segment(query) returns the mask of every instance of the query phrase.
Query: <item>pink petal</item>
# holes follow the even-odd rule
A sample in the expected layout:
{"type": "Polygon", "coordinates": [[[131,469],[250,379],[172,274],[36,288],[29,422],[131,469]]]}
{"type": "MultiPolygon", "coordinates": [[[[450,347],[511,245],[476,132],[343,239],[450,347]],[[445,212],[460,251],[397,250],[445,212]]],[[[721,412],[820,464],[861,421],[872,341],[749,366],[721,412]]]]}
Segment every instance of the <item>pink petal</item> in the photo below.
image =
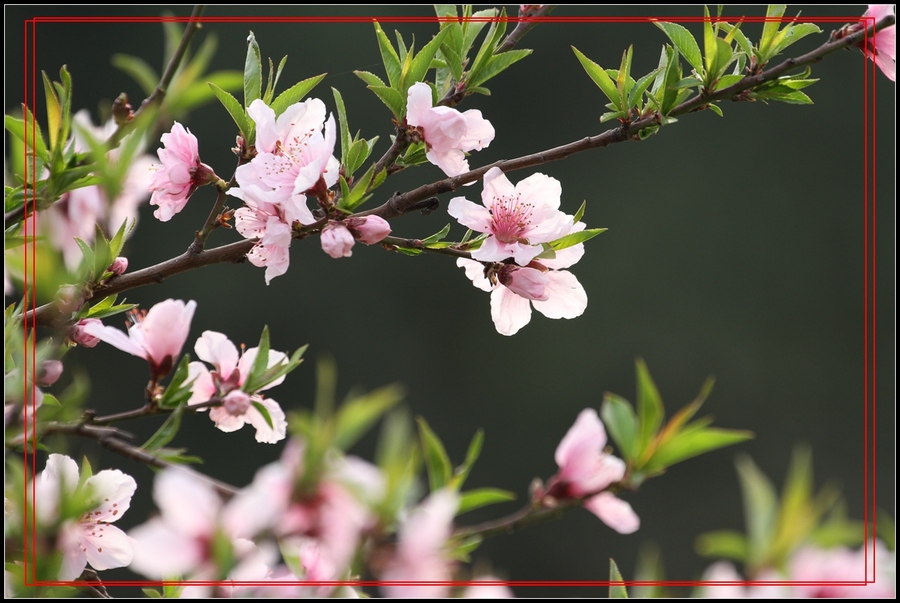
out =
{"type": "Polygon", "coordinates": [[[567,271],[551,271],[546,274],[548,279],[547,292],[550,296],[548,301],[534,301],[534,307],[545,316],[552,319],[564,318],[569,319],[582,315],[587,305],[587,294],[575,276],[567,271]]]}
{"type": "Polygon", "coordinates": [[[196,342],[194,348],[198,358],[215,366],[218,373],[224,379],[228,379],[238,364],[238,351],[234,345],[224,334],[213,331],[204,331],[200,338],[196,342]]]}
{"type": "Polygon", "coordinates": [[[130,569],[151,579],[175,578],[187,576],[203,562],[205,553],[202,542],[168,524],[161,518],[157,517],[133,529],[128,533],[134,542],[134,556],[130,565],[130,569]]]}
{"type": "Polygon", "coordinates": [[[137,487],[134,478],[118,470],[103,470],[86,480],[86,486],[91,492],[91,521],[116,522],[130,506],[131,499],[137,487]]]}
{"type": "Polygon", "coordinates": [[[587,456],[595,457],[600,454],[606,445],[607,439],[604,426],[598,415],[596,410],[588,408],[581,411],[572,427],[568,431],[556,449],[554,458],[558,466],[562,469],[574,463],[580,463],[579,458],[587,456]]]}
{"type": "Polygon", "coordinates": [[[132,562],[135,542],[124,532],[115,526],[101,524],[97,524],[90,528],[86,526],[82,543],[86,549],[87,562],[96,570],[102,571],[107,569],[127,566],[132,562]]]}
{"type": "Polygon", "coordinates": [[[474,286],[484,291],[488,292],[492,291],[493,287],[488,279],[484,276],[484,265],[480,262],[463,258],[457,258],[457,266],[464,268],[466,276],[472,281],[474,286]]]}
{"type": "Polygon", "coordinates": [[[167,525],[187,536],[211,536],[222,502],[211,486],[184,468],[169,468],[157,475],[154,485],[153,497],[167,525]]]}
{"type": "Polygon", "coordinates": [[[267,411],[272,422],[271,427],[260,411],[252,405],[244,416],[245,420],[255,427],[256,431],[256,441],[263,443],[275,443],[285,438],[287,425],[284,413],[280,406],[276,401],[269,399],[258,399],[253,402],[262,405],[267,411]]]}
{"type": "Polygon", "coordinates": [[[502,286],[496,288],[491,294],[491,314],[495,327],[500,334],[510,336],[514,334],[531,321],[531,302],[517,295],[507,288],[502,286]]]}
{"type": "Polygon", "coordinates": [[[490,213],[487,208],[469,201],[463,197],[456,197],[449,202],[448,207],[448,213],[459,221],[460,224],[475,231],[483,233],[489,233],[492,218],[490,213]]]}
{"type": "Polygon", "coordinates": [[[630,534],[636,531],[640,526],[640,520],[629,504],[608,492],[603,492],[584,502],[584,507],[593,513],[611,528],[621,534],[630,534]]]}
{"type": "Polygon", "coordinates": [[[147,352],[144,348],[137,344],[121,330],[100,324],[88,324],[84,326],[83,332],[88,335],[110,344],[120,350],[145,359],[147,358],[147,352]]]}

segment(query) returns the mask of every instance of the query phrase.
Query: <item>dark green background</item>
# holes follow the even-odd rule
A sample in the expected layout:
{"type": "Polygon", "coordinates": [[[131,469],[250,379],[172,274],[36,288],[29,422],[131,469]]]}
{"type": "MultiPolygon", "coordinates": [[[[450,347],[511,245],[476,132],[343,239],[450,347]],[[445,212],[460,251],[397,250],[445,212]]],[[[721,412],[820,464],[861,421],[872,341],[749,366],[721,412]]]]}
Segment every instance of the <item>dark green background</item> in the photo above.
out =
{"type": "MultiPolygon", "coordinates": [[[[426,418],[458,462],[476,428],[486,429],[485,449],[468,485],[502,487],[518,493],[521,501],[460,518],[466,524],[518,509],[532,479],[554,474],[553,451],[582,408],[598,407],[606,390],[634,399],[634,359],[644,357],[671,413],[694,398],[705,377],[715,375],[716,387],[705,408],[721,427],[752,429],[756,440],[676,466],[627,498],[643,520],[639,532],[620,537],[586,511],[573,511],[560,520],[486,542],[473,556],[477,566],[507,579],[606,580],[611,556],[630,579],[641,544],[660,546],[669,580],[697,579],[708,563],[693,552],[694,537],[710,529],[743,529],[740,495],[733,462],[738,451],[748,454],[780,485],[796,443],[812,445],[818,485],[832,479],[843,488],[851,516],[862,520],[864,509],[864,140],[864,59],[856,50],[830,56],[812,71],[823,80],[807,90],[816,105],[723,104],[724,120],[709,112],[690,115],[645,142],[619,144],[509,175],[514,183],[537,170],[562,181],[564,210],[572,214],[587,199],[586,223],[610,230],[590,242],[585,258],[572,269],[587,291],[589,304],[581,319],[553,321],[535,313],[531,323],[514,337],[499,336],[491,323],[488,295],[474,288],[451,259],[439,256],[407,257],[357,244],[352,259],[332,260],[313,239],[293,245],[289,273],[264,286],[263,271],[248,264],[208,267],[126,295],[146,308],[168,297],[198,300],[189,346],[207,328],[253,346],[264,323],[271,327],[273,349],[289,350],[309,342],[308,362],[271,394],[287,411],[312,404],[315,357],[333,357],[339,366],[340,392],[398,382],[406,385],[409,412],[426,418]]],[[[491,82],[492,97],[470,97],[461,109],[479,108],[498,132],[493,144],[469,158],[473,167],[563,144],[609,128],[597,122],[606,101],[575,60],[570,44],[604,67],[617,67],[623,49],[635,44],[634,72],[640,75],[655,67],[665,36],[652,24],[541,24],[521,43],[536,52],[491,82]]],[[[351,72],[357,68],[383,74],[371,24],[274,24],[206,24],[202,33],[220,40],[214,68],[242,69],[248,28],[253,28],[264,57],[289,55],[281,87],[322,72],[330,74],[312,93],[334,108],[329,86],[344,94],[352,130],[381,137],[375,155],[384,153],[392,129],[389,112],[351,72]]],[[[894,84],[876,74],[877,140],[877,214],[877,498],[879,507],[893,510],[894,302],[894,84]]],[[[137,85],[108,64],[111,53],[137,54],[159,69],[162,59],[162,27],[157,24],[68,24],[37,25],[37,67],[54,75],[66,63],[75,81],[75,107],[95,109],[125,90],[134,101],[142,97],[137,85]]],[[[205,458],[207,473],[237,485],[247,484],[258,467],[276,459],[282,447],[254,443],[252,428],[224,435],[203,416],[189,418],[176,443],[205,458]]],[[[71,355],[93,378],[92,406],[105,413],[139,407],[147,370],[142,362],[103,344],[71,355]]],[[[140,227],[126,249],[133,270],[182,253],[207,214],[215,193],[204,188],[169,224],[155,221],[150,206],[142,208],[140,227]]],[[[35,15],[159,15],[161,7],[42,9],[6,8],[6,108],[21,102],[22,19],[35,15]]],[[[209,103],[185,123],[199,137],[201,157],[222,175],[230,174],[235,128],[221,106],[209,103]]],[[[383,27],[424,42],[436,29],[434,25],[391,24],[388,15],[433,15],[425,8],[258,8],[256,15],[384,14],[383,27]]],[[[120,528],[141,524],[151,511],[149,470],[101,453],[98,467],[115,466],[134,475],[142,486],[120,528]]],[[[560,7],[557,15],[702,15],[699,7],[615,8],[560,7]]],[[[391,223],[397,236],[425,237],[449,223],[444,196],[441,209],[427,217],[409,215],[391,223]]],[[[428,165],[392,177],[374,199],[443,177],[438,168],[428,165]]],[[[595,596],[606,589],[519,589],[518,596],[595,596]]],[[[864,7],[803,7],[803,17],[862,14],[864,7]]],[[[822,24],[825,34],[805,39],[790,51],[796,55],[818,46],[836,25],[822,24]]],[[[210,7],[207,16],[250,14],[244,9],[210,7]]],[[[761,15],[762,7],[730,7],[726,15],[761,15]]],[[[375,436],[365,439],[354,452],[371,459],[375,436]]],[[[234,231],[214,233],[213,246],[237,240],[234,231]]],[[[143,437],[157,422],[149,420],[127,425],[143,437]]],[[[742,30],[756,40],[762,25],[749,23],[742,30]]],[[[482,187],[475,185],[462,193],[477,202],[482,187]]],[[[97,458],[97,450],[88,445],[76,451],[97,458]]],[[[173,14],[188,15],[188,7],[172,7],[173,14]]]]}

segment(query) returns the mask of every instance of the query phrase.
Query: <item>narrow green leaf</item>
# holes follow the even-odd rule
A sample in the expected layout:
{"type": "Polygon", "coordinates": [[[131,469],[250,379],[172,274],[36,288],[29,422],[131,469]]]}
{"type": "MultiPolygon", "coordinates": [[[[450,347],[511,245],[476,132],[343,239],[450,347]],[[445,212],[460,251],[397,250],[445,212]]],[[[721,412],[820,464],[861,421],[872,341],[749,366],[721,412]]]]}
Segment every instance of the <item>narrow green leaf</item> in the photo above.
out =
{"type": "MultiPolygon", "coordinates": [[[[623,56],[617,76],[617,88],[622,99],[627,99],[633,86],[633,80],[630,75],[633,53],[633,45],[630,45],[627,50],[623,52],[623,56]]],[[[620,107],[622,110],[627,112],[629,107],[623,103],[620,107]]]]}
{"type": "Polygon", "coordinates": [[[377,21],[374,24],[376,32],[376,36],[385,70],[391,87],[396,88],[399,82],[401,70],[400,58],[377,21]]]}
{"type": "Polygon", "coordinates": [[[715,85],[714,90],[721,90],[733,85],[744,79],[744,75],[722,75],[718,80],[715,85]]]}
{"type": "Polygon", "coordinates": [[[270,429],[274,429],[274,424],[269,412],[267,408],[259,402],[255,401],[250,402],[263,417],[266,423],[270,429]]]}
{"type": "Polygon", "coordinates": [[[209,85],[215,95],[225,108],[241,132],[248,145],[252,144],[254,141],[252,137],[255,126],[247,114],[244,108],[234,96],[214,84],[210,83],[209,85]]]}
{"type": "Polygon", "coordinates": [[[662,401],[658,391],[643,360],[639,358],[636,362],[637,384],[637,409],[639,425],[639,448],[636,452],[638,457],[656,433],[664,418],[664,411],[662,401]]]}
{"type": "Polygon", "coordinates": [[[662,68],[657,68],[639,79],[629,92],[626,104],[629,109],[634,108],[640,110],[643,103],[643,94],[651,84],[662,71],[662,68]]]}
{"type": "Polygon", "coordinates": [[[406,107],[406,98],[401,95],[398,91],[393,88],[369,85],[368,88],[374,92],[378,97],[392,112],[398,121],[405,115],[406,107]]]}
{"type": "Polygon", "coordinates": [[[772,57],[782,52],[787,48],[801,39],[809,35],[823,32],[817,25],[811,23],[800,23],[802,24],[788,25],[773,41],[773,46],[771,50],[772,57]]]}
{"type": "Polygon", "coordinates": [[[430,491],[435,492],[448,484],[452,473],[452,467],[444,446],[438,437],[430,428],[424,418],[418,416],[417,421],[419,428],[420,440],[424,458],[429,478],[430,491]]]}
{"type": "Polygon", "coordinates": [[[763,90],[751,93],[749,97],[761,100],[773,100],[793,104],[800,104],[802,105],[813,104],[811,98],[803,92],[793,89],[787,86],[777,85],[763,90]]]}
{"type": "Polygon", "coordinates": [[[51,150],[58,152],[58,146],[65,143],[65,140],[61,138],[62,120],[62,108],[57,93],[45,72],[42,71],[42,75],[46,100],[48,119],[48,133],[51,150]]]}
{"type": "Polygon", "coordinates": [[[368,85],[373,86],[378,86],[385,87],[383,80],[377,76],[369,72],[365,71],[360,71],[358,70],[353,72],[354,74],[362,80],[368,85]]]}
{"type": "Polygon", "coordinates": [[[759,52],[768,60],[772,58],[771,49],[771,45],[781,26],[780,18],[782,17],[786,9],[786,5],[769,5],[767,9],[766,18],[767,19],[763,26],[763,30],[759,45],[759,52]]]}
{"type": "Polygon", "coordinates": [[[633,408],[627,400],[611,393],[606,393],[600,411],[600,415],[606,428],[625,460],[630,461],[635,459],[635,448],[637,429],[637,417],[633,408]]]}
{"type": "Polygon", "coordinates": [[[621,99],[615,82],[612,80],[604,69],[589,59],[576,48],[571,46],[578,59],[589,76],[607,97],[611,103],[618,107],[621,106],[621,99]]]}
{"type": "Polygon", "coordinates": [[[362,396],[353,398],[343,404],[336,415],[334,445],[341,450],[349,450],[370,427],[403,398],[404,392],[402,388],[396,385],[391,385],[374,391],[362,396]]]}
{"type": "Polygon", "coordinates": [[[162,598],[161,592],[153,588],[142,588],[142,591],[147,598],[162,598]]]}
{"type": "Polygon", "coordinates": [[[415,83],[423,81],[426,73],[431,65],[432,61],[447,33],[447,29],[442,29],[438,34],[434,36],[430,42],[426,44],[410,63],[408,68],[402,75],[400,85],[400,90],[404,92],[415,83]]]}
{"type": "Polygon", "coordinates": [[[139,84],[144,94],[148,96],[155,90],[156,86],[159,81],[159,77],[151,66],[142,59],[135,56],[123,54],[114,54],[111,59],[112,65],[129,75],[139,84]]]}
{"type": "Polygon", "coordinates": [[[749,457],[741,454],[736,460],[737,467],[744,503],[745,523],[747,527],[748,543],[746,562],[755,567],[764,557],[771,542],[775,535],[778,501],[774,486],[749,457]]]}
{"type": "Polygon", "coordinates": [[[255,393],[261,385],[261,378],[268,368],[270,345],[268,326],[266,324],[262,331],[256,355],[253,362],[244,384],[242,390],[249,394],[255,393]]]}
{"type": "Polygon", "coordinates": [[[476,78],[470,79],[468,85],[476,87],[488,81],[515,63],[530,55],[533,51],[529,49],[518,49],[504,52],[498,55],[494,55],[478,73],[476,78]]]}
{"type": "Polygon", "coordinates": [[[493,55],[506,29],[505,13],[505,9],[501,9],[500,14],[501,20],[491,22],[490,27],[474,60],[468,74],[468,79],[475,80],[479,80],[481,70],[484,69],[490,59],[493,55]]]}
{"type": "Polygon", "coordinates": [[[704,533],[695,540],[695,549],[698,555],[705,557],[730,559],[739,562],[744,562],[747,556],[748,548],[746,537],[739,532],[728,530],[721,530],[704,533]]]}
{"type": "Polygon", "coordinates": [[[717,47],[716,62],[710,77],[714,81],[720,77],[727,69],[729,65],[733,62],[733,52],[730,44],[721,38],[716,38],[715,41],[717,47]]]}
{"type": "Polygon", "coordinates": [[[721,108],[717,105],[713,103],[711,103],[706,107],[709,109],[720,117],[723,117],[723,113],[721,108]]]}
{"type": "Polygon", "coordinates": [[[277,117],[281,115],[288,107],[300,101],[317,85],[328,75],[324,73],[301,81],[286,90],[276,97],[271,106],[277,117]]]}
{"type": "Polygon", "coordinates": [[[559,251],[564,249],[586,241],[608,230],[605,228],[598,228],[596,229],[587,229],[566,235],[550,243],[551,248],[555,251],[559,251]]]}
{"type": "Polygon", "coordinates": [[[581,221],[584,215],[586,208],[586,201],[585,199],[579,208],[573,218],[573,223],[576,224],[581,221]]]}
{"type": "Polygon", "coordinates": [[[699,430],[683,431],[672,436],[666,441],[661,443],[646,466],[648,471],[660,471],[677,463],[714,450],[746,441],[754,437],[752,432],[746,431],[711,428],[705,428],[699,430]]]}
{"type": "Polygon", "coordinates": [[[246,41],[248,45],[244,69],[244,108],[249,107],[252,102],[261,97],[262,81],[262,65],[259,46],[252,31],[251,30],[246,41]]]}
{"type": "Polygon", "coordinates": [[[422,242],[427,245],[431,243],[435,243],[442,240],[449,234],[450,230],[450,225],[449,223],[438,232],[422,240],[422,242]]]}
{"type": "Polygon", "coordinates": [[[479,508],[490,505],[511,501],[516,499],[516,495],[511,492],[495,488],[478,488],[460,494],[460,505],[457,514],[461,514],[479,508]]]}
{"type": "Polygon", "coordinates": [[[472,468],[480,455],[484,439],[484,431],[480,428],[475,434],[468,448],[464,463],[456,469],[451,483],[453,488],[458,491],[464,484],[470,473],[472,468]]]}
{"type": "Polygon", "coordinates": [[[627,591],[621,574],[614,560],[610,557],[610,575],[609,598],[628,598],[627,591]]]}
{"type": "Polygon", "coordinates": [[[353,173],[350,169],[348,159],[351,145],[351,141],[345,107],[341,94],[336,88],[332,87],[332,90],[338,114],[338,119],[340,131],[341,151],[341,157],[342,163],[347,167],[349,175],[353,173]]]}
{"type": "Polygon", "coordinates": [[[677,50],[694,69],[699,74],[703,72],[703,67],[700,49],[694,36],[683,26],[674,23],[658,22],[653,22],[664,32],[677,50]]]}
{"type": "Polygon", "coordinates": [[[704,61],[705,69],[705,83],[710,84],[713,77],[713,74],[717,61],[718,46],[716,42],[717,38],[712,25],[708,8],[704,5],[704,15],[705,19],[703,23],[704,37],[704,61]]]}
{"type": "Polygon", "coordinates": [[[126,312],[138,306],[138,304],[120,304],[118,305],[113,305],[101,310],[95,310],[96,307],[92,307],[85,317],[101,319],[105,318],[126,312]]]}
{"type": "Polygon", "coordinates": [[[40,128],[33,123],[34,115],[23,105],[27,119],[22,120],[9,116],[5,116],[5,128],[14,136],[24,143],[27,143],[27,147],[33,150],[40,160],[45,163],[49,163],[50,157],[43,138],[40,128]]]}
{"type": "Polygon", "coordinates": [[[171,441],[177,434],[179,429],[184,406],[179,405],[171,412],[163,424],[140,448],[150,454],[163,447],[171,441]]]}

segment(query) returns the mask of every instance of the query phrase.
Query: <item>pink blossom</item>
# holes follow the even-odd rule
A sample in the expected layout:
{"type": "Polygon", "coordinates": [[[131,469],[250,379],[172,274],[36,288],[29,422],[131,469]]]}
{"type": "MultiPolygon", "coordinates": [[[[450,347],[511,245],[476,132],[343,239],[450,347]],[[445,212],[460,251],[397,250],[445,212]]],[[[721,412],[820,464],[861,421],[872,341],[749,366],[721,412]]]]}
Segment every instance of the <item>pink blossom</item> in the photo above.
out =
{"type": "Polygon", "coordinates": [[[573,274],[564,270],[546,270],[545,261],[531,263],[538,268],[522,268],[516,271],[510,268],[500,268],[498,282],[493,283],[486,277],[483,263],[459,257],[456,264],[465,269],[466,275],[476,287],[491,293],[491,316],[499,334],[512,336],[531,321],[531,305],[546,317],[555,319],[562,318],[570,319],[582,315],[587,305],[586,292],[573,274]]]}
{"type": "Polygon", "coordinates": [[[168,468],[157,475],[154,483],[153,498],[159,510],[159,515],[132,530],[129,534],[134,541],[134,558],[130,567],[134,571],[153,579],[174,578],[199,578],[214,579],[218,574],[213,556],[212,543],[217,534],[229,539],[236,558],[244,559],[256,551],[255,545],[248,540],[236,537],[234,526],[226,521],[222,501],[210,484],[182,467],[168,468]]]}
{"type": "Polygon", "coordinates": [[[348,218],[343,221],[344,225],[348,228],[355,239],[359,240],[368,245],[376,244],[381,241],[390,234],[391,230],[389,223],[379,216],[370,215],[363,217],[352,217],[348,218]]]}
{"type": "MultiPolygon", "coordinates": [[[[874,62],[891,81],[895,81],[896,39],[896,26],[892,25],[883,29],[860,45],[865,55],[874,62]]],[[[868,5],[868,10],[863,14],[863,18],[872,18],[876,23],[886,17],[893,14],[893,5],[868,5]]]]}
{"type": "Polygon", "coordinates": [[[162,135],[160,140],[166,148],[156,151],[162,164],[154,166],[155,174],[149,188],[152,193],[150,204],[158,206],[153,215],[162,222],[168,221],[184,208],[189,198],[198,187],[217,179],[212,169],[200,161],[197,138],[180,123],[175,122],[170,132],[162,135]]]}
{"type": "Polygon", "coordinates": [[[64,369],[63,363],[58,360],[46,360],[41,363],[40,370],[37,377],[37,383],[41,386],[50,386],[54,384],[61,375],[64,369]]]}
{"type": "Polygon", "coordinates": [[[352,234],[344,224],[340,222],[330,221],[323,229],[321,235],[321,243],[323,251],[333,258],[338,259],[342,257],[350,257],[355,240],[352,234]]]}
{"type": "Polygon", "coordinates": [[[152,378],[156,381],[170,372],[186,341],[197,302],[168,299],[153,306],[142,319],[137,313],[133,315],[135,321],[128,329],[128,335],[113,327],[100,325],[94,323],[83,325],[82,332],[89,336],[95,337],[123,351],[145,359],[150,365],[152,378]]]}
{"type": "Polygon", "coordinates": [[[62,554],[62,563],[58,579],[66,581],[76,579],[89,563],[94,570],[102,570],[126,566],[132,561],[134,543],[124,532],[110,524],[118,520],[129,508],[131,499],[136,489],[136,483],[133,478],[117,470],[104,470],[86,479],[83,485],[79,486],[79,470],[75,461],[65,455],[51,454],[48,458],[46,467],[35,482],[35,512],[40,523],[49,527],[59,521],[61,499],[69,499],[86,492],[88,496],[87,510],[76,520],[67,520],[58,528],[57,547],[62,554]]]}
{"type": "Polygon", "coordinates": [[[474,150],[479,150],[488,146],[495,136],[494,129],[478,110],[469,110],[463,113],[451,108],[442,106],[432,107],[432,90],[427,84],[419,82],[409,88],[406,119],[408,124],[421,130],[426,146],[426,157],[449,176],[455,176],[470,170],[464,153],[474,150]]]}
{"type": "Polygon", "coordinates": [[[514,186],[499,168],[492,168],[484,175],[483,206],[473,203],[462,197],[451,199],[447,211],[463,225],[475,231],[488,234],[480,248],[472,252],[472,259],[497,262],[513,257],[519,266],[525,266],[543,251],[542,243],[547,243],[558,239],[572,230],[572,217],[560,212],[561,186],[558,180],[539,173],[526,178],[514,186]]]}
{"type": "Polygon", "coordinates": [[[278,202],[273,201],[273,196],[254,184],[239,188],[229,189],[228,194],[243,200],[246,206],[235,211],[235,227],[242,236],[249,239],[258,239],[257,243],[246,256],[253,265],[266,268],[265,280],[268,286],[272,278],[285,274],[289,265],[289,249],[293,236],[293,226],[295,222],[306,225],[316,221],[307,206],[305,195],[300,194],[289,196],[278,202]]]}
{"type": "Polygon", "coordinates": [[[253,101],[248,109],[248,113],[256,125],[256,144],[257,155],[250,163],[240,166],[235,172],[240,187],[256,186],[266,191],[271,191],[271,200],[276,201],[303,193],[317,186],[321,179],[325,189],[333,186],[338,180],[340,164],[333,154],[336,138],[334,118],[330,115],[326,123],[325,117],[326,109],[322,100],[312,98],[290,106],[276,119],[275,112],[260,99],[253,101]]]}
{"type": "MultiPolygon", "coordinates": [[[[452,530],[452,521],[460,504],[458,494],[445,488],[432,494],[399,526],[399,537],[395,555],[382,574],[381,579],[387,581],[446,581],[451,579],[453,565],[444,548],[452,530]]],[[[432,598],[446,596],[448,587],[443,585],[397,586],[385,584],[382,589],[387,597],[420,598],[432,598]]]]}
{"type": "Polygon", "coordinates": [[[86,326],[91,325],[102,328],[102,321],[95,318],[87,318],[79,321],[71,330],[68,337],[77,344],[89,348],[95,347],[100,340],[99,338],[88,334],[84,331],[86,326]]]}
{"type": "Polygon", "coordinates": [[[603,451],[607,441],[604,427],[595,409],[585,409],[579,415],[575,423],[560,443],[555,453],[555,459],[560,469],[538,496],[558,499],[577,498],[596,493],[584,502],[584,507],[596,515],[605,523],[619,533],[630,534],[639,529],[640,521],[628,503],[603,490],[625,477],[625,462],[603,451]]]}
{"type": "Polygon", "coordinates": [[[123,274],[127,271],[128,265],[128,258],[120,256],[115,258],[115,259],[109,267],[108,270],[118,277],[123,274]]]}
{"type": "MultiPolygon", "coordinates": [[[[197,355],[201,360],[213,365],[215,371],[209,371],[202,362],[192,362],[189,366],[189,376],[193,379],[192,394],[189,404],[199,404],[218,396],[223,398],[222,406],[211,408],[209,417],[222,432],[234,432],[249,423],[256,429],[256,441],[266,443],[275,443],[285,438],[286,430],[286,421],[284,413],[279,404],[254,392],[247,393],[241,391],[258,353],[258,347],[251,348],[239,357],[237,348],[224,334],[206,330],[197,341],[194,348],[197,355]],[[267,421],[263,411],[268,414],[271,424],[267,421]]],[[[283,352],[269,350],[267,368],[278,366],[288,359],[283,352]]],[[[262,391],[276,386],[284,381],[284,375],[260,389],[262,391]]]]}

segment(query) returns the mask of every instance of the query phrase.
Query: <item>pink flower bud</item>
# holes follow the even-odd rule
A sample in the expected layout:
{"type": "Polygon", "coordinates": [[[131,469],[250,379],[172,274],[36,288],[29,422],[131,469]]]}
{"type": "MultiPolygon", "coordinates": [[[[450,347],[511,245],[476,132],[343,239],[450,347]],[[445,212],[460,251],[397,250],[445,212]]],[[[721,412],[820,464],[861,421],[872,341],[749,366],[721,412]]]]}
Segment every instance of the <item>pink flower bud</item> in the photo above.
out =
{"type": "Polygon", "coordinates": [[[85,327],[89,325],[95,325],[102,326],[102,322],[98,319],[92,318],[86,318],[78,322],[72,329],[69,334],[69,338],[77,344],[85,347],[92,348],[96,346],[100,339],[85,332],[85,327]]]}
{"type": "Polygon", "coordinates": [[[43,387],[51,385],[56,382],[63,372],[63,365],[61,361],[57,360],[45,360],[42,364],[38,374],[37,381],[38,385],[43,387]]]}
{"type": "Polygon", "coordinates": [[[354,237],[344,224],[338,222],[330,221],[323,230],[321,236],[321,243],[323,251],[333,258],[350,257],[352,253],[352,248],[355,242],[354,237]]]}
{"type": "Polygon", "coordinates": [[[344,221],[346,225],[355,238],[368,245],[374,244],[381,241],[390,234],[391,230],[390,226],[386,220],[377,216],[366,216],[361,218],[350,218],[344,221]]]}
{"type": "Polygon", "coordinates": [[[548,278],[539,270],[532,268],[522,268],[509,264],[504,264],[500,269],[498,275],[499,282],[520,297],[535,301],[547,301],[550,297],[546,290],[549,283],[548,278]]]}
{"type": "Polygon", "coordinates": [[[124,274],[127,270],[128,266],[128,259],[122,256],[118,256],[120,257],[116,257],[112,264],[108,268],[108,270],[117,276],[124,274]]]}
{"type": "Polygon", "coordinates": [[[249,395],[245,392],[241,390],[234,390],[224,397],[222,405],[225,411],[232,416],[241,416],[245,414],[249,408],[251,403],[249,395]]]}

